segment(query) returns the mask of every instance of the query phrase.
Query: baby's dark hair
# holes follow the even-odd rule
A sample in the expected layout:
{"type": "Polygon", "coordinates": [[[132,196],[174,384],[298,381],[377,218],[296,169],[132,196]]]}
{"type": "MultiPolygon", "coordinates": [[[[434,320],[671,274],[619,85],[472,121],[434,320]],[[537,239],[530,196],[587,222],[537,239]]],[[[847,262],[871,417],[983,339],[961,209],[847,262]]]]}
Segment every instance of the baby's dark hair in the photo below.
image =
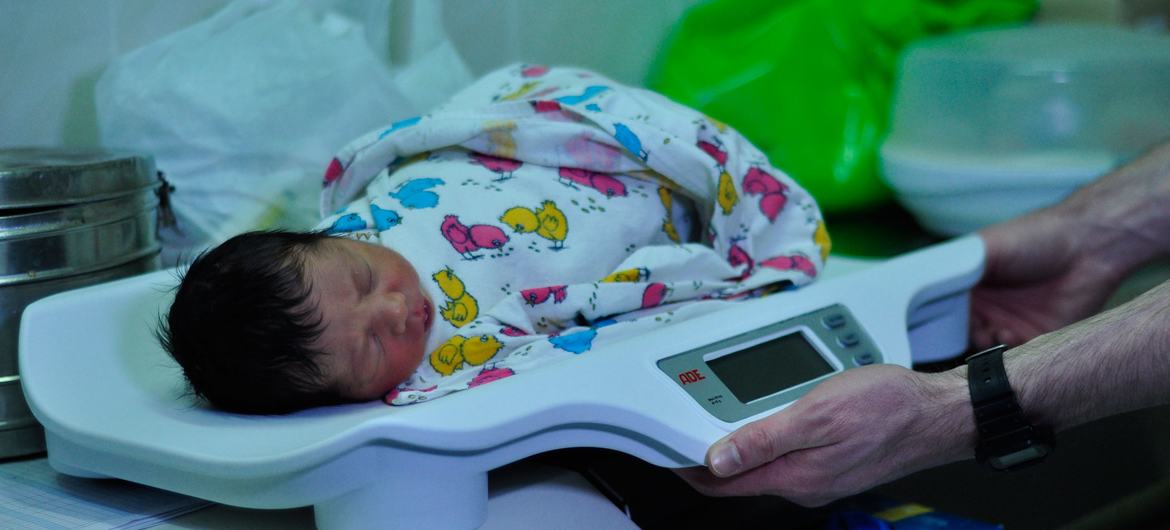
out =
{"type": "Polygon", "coordinates": [[[193,393],[225,411],[255,414],[281,414],[316,406],[345,402],[337,389],[324,383],[324,374],[315,359],[326,353],[311,347],[324,330],[310,295],[312,289],[305,272],[306,256],[319,249],[322,242],[330,237],[321,232],[260,231],[240,234],[196,258],[183,275],[168,316],[160,321],[157,336],[163,347],[181,366],[193,393]]]}

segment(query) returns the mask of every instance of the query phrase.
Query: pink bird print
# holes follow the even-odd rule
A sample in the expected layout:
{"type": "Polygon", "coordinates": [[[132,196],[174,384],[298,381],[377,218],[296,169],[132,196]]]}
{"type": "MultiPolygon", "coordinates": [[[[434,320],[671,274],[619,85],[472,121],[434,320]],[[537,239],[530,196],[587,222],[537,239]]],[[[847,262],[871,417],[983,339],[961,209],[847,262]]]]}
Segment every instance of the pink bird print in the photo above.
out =
{"type": "Polygon", "coordinates": [[[787,202],[786,194],[788,187],[773,176],[765,171],[757,167],[751,167],[745,175],[742,183],[744,191],[747,195],[762,195],[760,202],[761,211],[773,223],[787,202]]]}
{"type": "Polygon", "coordinates": [[[522,68],[521,73],[522,77],[528,78],[535,77],[539,77],[545,75],[549,70],[548,66],[540,65],[526,65],[522,68]]]}
{"type": "Polygon", "coordinates": [[[671,290],[665,284],[658,282],[654,282],[647,286],[643,293],[641,308],[645,309],[655,307],[661,305],[671,290]]]}
{"type": "Polygon", "coordinates": [[[721,167],[725,166],[728,156],[727,151],[723,149],[717,138],[714,138],[716,142],[714,143],[703,140],[698,140],[697,145],[698,147],[712,157],[717,163],[721,167]]]}
{"type": "Polygon", "coordinates": [[[788,256],[778,256],[761,261],[759,265],[781,270],[798,270],[810,277],[816,277],[817,271],[814,263],[806,256],[802,254],[796,254],[788,256]]]}
{"type": "Polygon", "coordinates": [[[341,162],[337,158],[333,158],[327,168],[324,175],[323,182],[323,186],[327,186],[338,179],[344,173],[344,168],[341,162]]]}
{"type": "Polygon", "coordinates": [[[554,303],[561,303],[566,299],[567,293],[566,285],[556,285],[546,287],[527,289],[521,291],[521,295],[528,305],[533,306],[546,302],[552,296],[554,303]]]}
{"type": "Polygon", "coordinates": [[[751,275],[754,270],[754,262],[748,253],[738,244],[739,238],[732,238],[731,245],[728,250],[727,261],[734,267],[738,267],[745,264],[746,268],[740,276],[731,279],[735,281],[739,281],[751,275]]]}
{"type": "Polygon", "coordinates": [[[505,336],[516,337],[525,336],[526,332],[519,328],[512,326],[508,325],[503,327],[500,332],[505,336]]]}
{"type": "Polygon", "coordinates": [[[468,382],[468,388],[472,388],[478,386],[505,378],[515,374],[514,370],[507,368],[487,368],[478,373],[472,380],[468,382]]]}
{"type": "Polygon", "coordinates": [[[608,174],[595,172],[578,168],[561,167],[559,170],[559,175],[562,179],[562,183],[572,187],[574,182],[597,190],[608,198],[616,196],[627,196],[627,191],[625,185],[613,176],[608,174]],[[570,182],[564,182],[565,178],[570,182]]]}
{"type": "Polygon", "coordinates": [[[745,175],[743,181],[743,188],[746,193],[751,194],[763,194],[782,193],[787,190],[787,186],[765,171],[758,167],[752,166],[745,175]]]}
{"type": "Polygon", "coordinates": [[[470,156],[473,162],[478,164],[498,174],[499,178],[493,179],[496,182],[501,182],[512,178],[512,173],[523,165],[523,162],[511,159],[474,152],[470,156]]]}
{"type": "Polygon", "coordinates": [[[482,257],[473,253],[480,249],[499,249],[510,240],[503,230],[495,226],[483,224],[477,224],[469,227],[461,223],[456,215],[446,215],[441,225],[440,229],[443,236],[462,257],[467,260],[478,259],[482,257]]]}
{"type": "Polygon", "coordinates": [[[535,100],[529,102],[533,106],[534,112],[538,113],[557,112],[562,110],[560,103],[552,100],[535,100]]]}

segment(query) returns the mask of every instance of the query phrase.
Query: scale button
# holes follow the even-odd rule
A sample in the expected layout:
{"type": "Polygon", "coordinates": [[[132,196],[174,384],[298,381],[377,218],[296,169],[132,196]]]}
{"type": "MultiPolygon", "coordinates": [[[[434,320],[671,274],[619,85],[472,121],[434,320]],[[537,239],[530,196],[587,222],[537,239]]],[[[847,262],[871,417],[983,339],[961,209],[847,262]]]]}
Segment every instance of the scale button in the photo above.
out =
{"type": "Polygon", "coordinates": [[[833,313],[822,318],[822,324],[829,329],[835,329],[844,326],[846,322],[845,315],[838,313],[833,313]]]}
{"type": "Polygon", "coordinates": [[[852,347],[858,345],[860,342],[860,337],[855,333],[847,333],[837,337],[837,341],[841,346],[846,347],[852,347]]]}
{"type": "Polygon", "coordinates": [[[872,353],[869,352],[865,352],[854,356],[854,361],[856,365],[861,366],[869,365],[874,363],[876,359],[872,353]]]}

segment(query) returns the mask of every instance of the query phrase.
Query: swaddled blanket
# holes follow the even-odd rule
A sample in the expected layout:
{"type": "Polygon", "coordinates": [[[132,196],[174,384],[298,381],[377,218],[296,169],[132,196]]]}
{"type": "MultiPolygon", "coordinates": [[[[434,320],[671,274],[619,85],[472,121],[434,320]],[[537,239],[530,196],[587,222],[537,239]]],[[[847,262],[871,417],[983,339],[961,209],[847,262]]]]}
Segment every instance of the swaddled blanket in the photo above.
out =
{"type": "Polygon", "coordinates": [[[714,120],[649,91],[622,86],[599,75],[579,69],[516,65],[489,74],[430,114],[397,122],[361,137],[343,148],[327,169],[322,197],[323,229],[352,238],[378,242],[399,252],[414,266],[438,313],[427,344],[428,356],[411,377],[385,398],[394,405],[424,401],[516,374],[697,313],[681,302],[735,299],[811,282],[823,266],[830,243],[814,200],[735,131],[714,120]]]}

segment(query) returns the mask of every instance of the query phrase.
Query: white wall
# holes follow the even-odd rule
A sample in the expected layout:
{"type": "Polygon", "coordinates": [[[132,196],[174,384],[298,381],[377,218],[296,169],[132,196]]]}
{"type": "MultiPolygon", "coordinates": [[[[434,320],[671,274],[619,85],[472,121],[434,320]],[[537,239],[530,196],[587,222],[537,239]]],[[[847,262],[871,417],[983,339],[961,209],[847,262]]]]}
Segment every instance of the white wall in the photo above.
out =
{"type": "Polygon", "coordinates": [[[196,0],[180,2],[164,2],[156,0],[109,0],[89,2],[73,0],[42,0],[31,2],[16,0],[0,0],[0,146],[25,145],[93,145],[98,142],[93,100],[93,87],[106,64],[120,53],[138,47],[208,15],[224,4],[223,0],[196,0]]]}
{"type": "MultiPolygon", "coordinates": [[[[119,55],[202,19],[226,5],[228,0],[0,0],[0,147],[19,145],[92,146],[99,142],[93,102],[93,86],[106,64],[119,55]]],[[[685,8],[697,0],[582,0],[315,0],[319,4],[335,5],[348,15],[359,17],[389,12],[389,57],[397,62],[434,37],[409,31],[419,17],[438,17],[474,75],[514,61],[573,64],[592,68],[627,83],[640,84],[661,40],[685,8]]],[[[386,34],[370,36],[373,43],[385,38],[386,34]]],[[[367,27],[379,26],[367,20],[367,27]]]]}
{"type": "Polygon", "coordinates": [[[445,27],[475,74],[482,73],[489,69],[516,61],[583,66],[598,71],[626,84],[641,85],[647,68],[666,34],[687,7],[697,0],[587,0],[581,1],[545,0],[462,1],[454,0],[443,3],[443,19],[445,27]]]}

